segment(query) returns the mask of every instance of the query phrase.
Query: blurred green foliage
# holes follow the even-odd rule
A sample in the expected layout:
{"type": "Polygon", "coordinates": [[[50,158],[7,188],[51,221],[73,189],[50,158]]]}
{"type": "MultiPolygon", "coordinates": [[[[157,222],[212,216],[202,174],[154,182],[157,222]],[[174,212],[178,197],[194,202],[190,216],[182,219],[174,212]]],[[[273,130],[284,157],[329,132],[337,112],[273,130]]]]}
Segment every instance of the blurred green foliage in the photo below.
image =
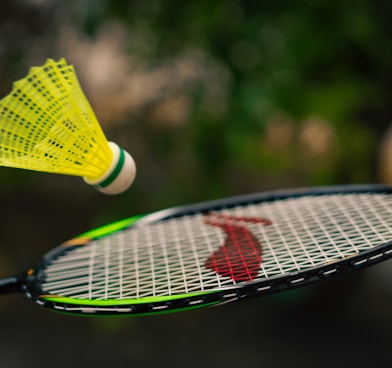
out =
{"type": "MultiPolygon", "coordinates": [[[[391,30],[390,18],[392,6],[388,1],[305,1],[279,1],[272,3],[245,1],[226,1],[222,2],[198,1],[186,2],[180,5],[175,1],[103,1],[100,16],[91,11],[85,19],[84,28],[89,31],[96,30],[105,17],[115,17],[130,27],[146,27],[151,33],[151,38],[155,45],[147,56],[150,63],[155,63],[187,48],[197,47],[202,49],[220,63],[230,74],[230,84],[227,92],[226,111],[218,116],[209,116],[197,104],[190,118],[187,138],[201,161],[202,175],[212,176],[225,170],[225,163],[233,161],[238,165],[256,168],[262,173],[274,169],[277,160],[280,172],[308,164],[302,158],[292,154],[285,156],[280,151],[264,154],[261,140],[270,117],[277,112],[282,112],[293,118],[297,129],[310,114],[325,118],[336,132],[338,156],[331,148],[317,167],[311,167],[303,179],[305,183],[347,181],[375,181],[372,164],[377,146],[377,135],[385,129],[390,118],[391,49],[389,45],[391,30]],[[335,170],[330,170],[331,155],[334,161],[335,170]],[[322,175],[325,167],[329,175],[322,175]]],[[[171,142],[174,147],[182,143],[171,142]]],[[[192,96],[197,102],[197,92],[192,96]]]]}
{"type": "MultiPolygon", "coordinates": [[[[0,97],[10,92],[13,81],[23,77],[30,66],[43,64],[46,58],[65,58],[75,66],[82,85],[108,137],[121,145],[135,157],[139,174],[134,185],[126,194],[116,197],[105,197],[85,185],[82,180],[55,175],[0,168],[1,210],[0,231],[2,235],[0,262],[2,277],[30,267],[32,261],[63,241],[96,226],[122,218],[185,203],[282,187],[379,181],[381,169],[379,165],[380,148],[392,115],[392,50],[390,43],[392,32],[392,0],[277,0],[273,1],[211,0],[16,0],[0,2],[0,97]]],[[[136,366],[195,366],[224,365],[228,367],[263,363],[268,366],[291,365],[305,367],[341,365],[382,365],[391,342],[391,287],[386,261],[381,268],[372,267],[367,278],[356,273],[335,282],[276,297],[268,297],[231,307],[151,318],[108,320],[67,318],[19,301],[11,296],[0,304],[2,362],[4,366],[21,367],[56,363],[56,367],[67,367],[78,362],[98,367],[129,362],[136,366]],[[46,359],[32,360],[44,348],[46,359]]]]}
{"type": "MultiPolygon", "coordinates": [[[[21,77],[31,62],[41,61],[50,56],[63,56],[75,62],[76,68],[81,58],[62,42],[70,30],[75,33],[74,43],[82,40],[94,50],[100,39],[114,33],[113,40],[120,39],[120,51],[135,73],[152,73],[150,80],[154,83],[153,73],[167,67],[170,80],[150,100],[134,109],[128,107],[123,115],[109,112],[102,120],[108,135],[123,136],[124,144],[137,158],[139,166],[139,179],[126,201],[119,200],[118,205],[139,207],[131,197],[135,195],[150,208],[213,197],[288,186],[378,181],[378,164],[379,146],[390,119],[392,68],[392,51],[390,47],[392,4],[389,0],[359,1],[311,0],[263,2],[230,0],[213,2],[202,0],[179,3],[174,0],[159,1],[95,0],[60,2],[25,0],[1,5],[3,9],[0,26],[1,51],[0,82],[5,82],[0,90],[5,93],[13,79],[21,77]],[[182,57],[193,60],[188,68],[196,70],[194,80],[182,82],[176,68],[169,67],[182,57]],[[161,115],[162,106],[168,103],[169,116],[161,115]],[[17,31],[12,41],[9,37],[12,31],[17,31]],[[180,117],[171,118],[178,110],[180,117]]],[[[99,63],[100,55],[105,58],[105,49],[95,55],[95,65],[99,63]]],[[[81,84],[89,78],[80,71],[81,84]]],[[[95,108],[94,90],[88,90],[95,108]]],[[[9,185],[10,179],[4,179],[2,185],[9,185]]],[[[132,72],[123,76],[132,80],[132,72]]]]}

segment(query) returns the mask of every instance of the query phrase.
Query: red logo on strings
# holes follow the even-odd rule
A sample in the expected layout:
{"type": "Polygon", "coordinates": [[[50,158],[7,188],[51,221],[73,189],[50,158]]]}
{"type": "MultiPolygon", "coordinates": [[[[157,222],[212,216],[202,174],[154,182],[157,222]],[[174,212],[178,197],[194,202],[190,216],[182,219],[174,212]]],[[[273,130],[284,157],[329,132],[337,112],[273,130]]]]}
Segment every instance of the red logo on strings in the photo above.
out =
{"type": "Polygon", "coordinates": [[[225,240],[218,250],[214,251],[208,258],[205,263],[205,267],[224,277],[229,277],[236,282],[247,281],[252,281],[258,274],[262,260],[262,245],[247,227],[246,223],[260,224],[264,226],[271,225],[271,221],[264,218],[247,217],[208,213],[204,220],[205,224],[220,228],[226,235],[225,240]]]}

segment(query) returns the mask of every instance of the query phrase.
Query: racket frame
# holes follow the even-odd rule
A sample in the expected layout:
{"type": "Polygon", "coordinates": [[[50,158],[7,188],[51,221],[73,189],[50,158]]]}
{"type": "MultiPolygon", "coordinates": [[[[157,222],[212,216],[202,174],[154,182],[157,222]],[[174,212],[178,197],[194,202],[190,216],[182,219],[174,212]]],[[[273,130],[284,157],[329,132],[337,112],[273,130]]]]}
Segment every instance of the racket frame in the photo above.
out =
{"type": "Polygon", "coordinates": [[[56,248],[44,256],[43,260],[35,267],[28,271],[22,279],[18,278],[18,285],[22,284],[26,294],[38,304],[60,312],[75,314],[104,315],[133,315],[156,314],[187,310],[214,305],[226,302],[269,294],[300,287],[331,278],[349,272],[367,267],[383,261],[392,257],[392,242],[386,243],[354,256],[324,265],[253,281],[241,282],[233,286],[187,294],[119,300],[100,300],[76,299],[46,294],[40,287],[40,280],[42,269],[55,258],[76,247],[95,239],[101,238],[130,227],[134,227],[150,224],[197,213],[205,213],[224,208],[228,209],[237,205],[255,203],[263,203],[285,199],[289,199],[307,196],[317,196],[337,194],[376,193],[392,193],[392,187],[381,185],[349,185],[339,186],[282,190],[234,197],[167,209],[142,216],[137,216],[112,223],[85,233],[56,248]]]}

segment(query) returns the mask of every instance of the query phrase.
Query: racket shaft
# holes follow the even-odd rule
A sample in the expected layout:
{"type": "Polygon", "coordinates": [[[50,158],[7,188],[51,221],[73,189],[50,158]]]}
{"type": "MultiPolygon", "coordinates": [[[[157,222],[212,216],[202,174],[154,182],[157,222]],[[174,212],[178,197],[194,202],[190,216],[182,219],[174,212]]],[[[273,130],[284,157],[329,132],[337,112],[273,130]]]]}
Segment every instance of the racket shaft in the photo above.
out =
{"type": "Polygon", "coordinates": [[[17,292],[21,292],[22,290],[22,285],[23,285],[20,277],[14,276],[16,277],[11,277],[3,279],[0,280],[0,294],[7,294],[17,292]]]}

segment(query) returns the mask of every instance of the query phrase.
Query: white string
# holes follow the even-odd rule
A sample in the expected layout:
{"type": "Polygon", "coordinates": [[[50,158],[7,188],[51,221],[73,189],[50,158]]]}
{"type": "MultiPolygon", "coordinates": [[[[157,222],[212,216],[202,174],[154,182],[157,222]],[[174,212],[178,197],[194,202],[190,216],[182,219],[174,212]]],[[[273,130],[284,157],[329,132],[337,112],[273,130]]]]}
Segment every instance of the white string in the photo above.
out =
{"type": "Polygon", "coordinates": [[[176,250],[179,261],[178,265],[181,272],[183,282],[184,290],[185,293],[188,293],[188,286],[186,274],[183,257],[183,253],[181,249],[181,245],[180,238],[178,231],[176,231],[176,225],[179,219],[175,219],[171,222],[172,226],[170,229],[172,232],[172,237],[171,242],[173,242],[176,250]]]}
{"type": "Polygon", "coordinates": [[[110,269],[110,254],[111,242],[107,240],[109,239],[107,238],[104,239],[106,240],[103,245],[104,253],[104,261],[105,279],[104,298],[105,299],[109,298],[108,297],[108,291],[109,281],[110,273],[109,275],[110,269]]]}
{"type": "Polygon", "coordinates": [[[118,248],[118,261],[119,273],[118,277],[119,281],[119,299],[123,299],[123,288],[124,270],[123,272],[124,264],[124,233],[120,231],[119,235],[118,248]]]}
{"type": "MultiPolygon", "coordinates": [[[[290,207],[291,202],[287,201],[276,202],[276,209],[284,224],[281,228],[283,229],[290,230],[296,240],[298,245],[303,249],[304,253],[308,258],[312,266],[313,262],[309,256],[297,232],[293,225],[292,217],[289,216],[290,213],[288,209],[292,210],[291,205],[290,207]]],[[[287,241],[285,232],[282,237],[280,233],[280,239],[285,248],[285,252],[287,255],[292,261],[297,271],[299,268],[296,260],[292,253],[290,245],[287,241]]],[[[280,262],[278,257],[274,255],[276,262],[281,274],[286,273],[282,266],[282,262],[280,262]]],[[[274,253],[274,247],[271,247],[271,252],[274,253]]],[[[294,217],[297,219],[300,215],[294,217]]],[[[280,227],[276,226],[279,230],[280,227]]]]}
{"type": "MultiPolygon", "coordinates": [[[[77,298],[100,299],[125,299],[177,294],[234,286],[236,281],[205,268],[206,259],[221,246],[226,235],[222,229],[206,224],[204,214],[197,214],[133,227],[80,246],[69,249],[46,266],[42,283],[43,292],[77,298]]],[[[231,216],[265,218],[271,221],[271,225],[238,222],[257,238],[263,249],[258,279],[261,279],[289,272],[303,270],[355,255],[362,251],[392,240],[392,198],[383,194],[338,195],[312,196],[221,209],[213,213],[231,216]]]]}
{"type": "MultiPolygon", "coordinates": [[[[189,239],[192,254],[194,262],[194,267],[196,270],[199,279],[200,285],[200,291],[204,291],[205,287],[203,281],[201,260],[198,252],[196,243],[195,238],[194,236],[190,236],[189,239]]],[[[189,221],[185,222],[185,231],[191,235],[194,229],[189,221]]]]}
{"type": "Polygon", "coordinates": [[[167,277],[167,291],[168,295],[171,295],[171,279],[169,265],[169,258],[166,245],[166,235],[164,231],[162,226],[158,226],[159,231],[157,233],[158,239],[162,239],[162,240],[158,246],[160,246],[162,252],[163,258],[162,256],[163,264],[164,262],[163,268],[165,272],[165,276],[167,277]]]}
{"type": "MultiPolygon", "coordinates": [[[[207,249],[208,256],[210,255],[215,251],[217,246],[219,247],[222,242],[224,238],[223,234],[217,229],[210,226],[200,226],[200,230],[199,230],[202,235],[204,239],[204,245],[207,249]],[[210,235],[211,231],[215,232],[217,238],[219,239],[218,244],[214,244],[212,240],[214,237],[210,235]]],[[[204,283],[210,286],[212,285],[216,285],[216,287],[220,288],[224,285],[224,281],[221,276],[217,273],[213,273],[209,272],[210,277],[204,283]]],[[[206,256],[202,263],[204,263],[207,258],[206,256]]],[[[235,280],[234,283],[235,285],[235,280]]]]}
{"type": "Polygon", "coordinates": [[[323,205],[325,206],[312,206],[311,212],[317,225],[318,225],[325,239],[324,241],[318,241],[314,244],[317,244],[321,254],[327,258],[325,259],[335,260],[330,257],[329,258],[324,248],[331,245],[336,252],[337,258],[345,258],[339,247],[335,246],[339,237],[343,236],[349,244],[352,241],[346,236],[345,231],[342,231],[340,225],[336,221],[333,215],[331,208],[335,211],[334,206],[342,200],[338,195],[337,200],[335,203],[334,199],[336,198],[332,197],[327,199],[328,202],[323,205]],[[333,229],[339,229],[334,235],[329,229],[330,224],[334,224],[333,229]],[[334,205],[333,207],[330,205],[334,200],[334,205]]]}
{"type": "Polygon", "coordinates": [[[96,248],[96,243],[94,242],[92,246],[90,248],[90,255],[89,268],[88,287],[88,298],[91,299],[92,299],[93,295],[93,287],[94,281],[93,277],[94,271],[94,263],[96,248]]]}
{"type": "Polygon", "coordinates": [[[146,248],[148,251],[148,255],[149,261],[150,263],[148,268],[147,266],[147,270],[149,269],[150,273],[151,287],[151,296],[155,296],[156,294],[156,286],[155,269],[154,256],[153,247],[154,245],[152,239],[152,234],[148,232],[145,232],[146,240],[146,248]]]}

